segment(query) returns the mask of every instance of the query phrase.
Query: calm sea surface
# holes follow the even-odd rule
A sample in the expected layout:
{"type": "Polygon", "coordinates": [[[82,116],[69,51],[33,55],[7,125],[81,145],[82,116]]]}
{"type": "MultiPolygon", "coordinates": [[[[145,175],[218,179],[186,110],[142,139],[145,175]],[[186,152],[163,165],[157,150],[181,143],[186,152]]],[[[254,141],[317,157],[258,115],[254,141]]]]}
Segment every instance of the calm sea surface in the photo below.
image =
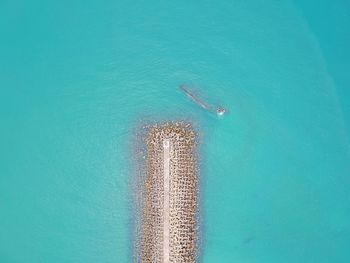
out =
{"type": "Polygon", "coordinates": [[[199,127],[203,141],[201,150],[204,224],[202,261],[210,263],[309,263],[350,262],[350,74],[350,3],[344,0],[308,1],[160,1],[6,1],[0,1],[0,263],[73,262],[131,262],[130,211],[130,181],[133,157],[130,151],[134,130],[140,120],[190,119],[199,127]],[[204,111],[187,99],[177,88],[183,82],[193,86],[200,96],[211,103],[228,107],[230,114],[220,119],[204,111]]]}

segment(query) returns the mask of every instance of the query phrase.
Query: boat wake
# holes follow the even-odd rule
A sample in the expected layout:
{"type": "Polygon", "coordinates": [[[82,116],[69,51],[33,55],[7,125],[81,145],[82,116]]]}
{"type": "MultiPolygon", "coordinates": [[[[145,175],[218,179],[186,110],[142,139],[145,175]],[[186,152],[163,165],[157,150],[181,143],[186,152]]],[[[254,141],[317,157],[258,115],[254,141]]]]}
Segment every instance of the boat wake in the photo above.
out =
{"type": "Polygon", "coordinates": [[[184,85],[180,85],[180,89],[194,102],[199,106],[204,109],[219,116],[223,116],[227,111],[225,108],[220,106],[216,107],[207,103],[201,99],[197,96],[192,93],[187,86],[183,84],[184,85]]]}

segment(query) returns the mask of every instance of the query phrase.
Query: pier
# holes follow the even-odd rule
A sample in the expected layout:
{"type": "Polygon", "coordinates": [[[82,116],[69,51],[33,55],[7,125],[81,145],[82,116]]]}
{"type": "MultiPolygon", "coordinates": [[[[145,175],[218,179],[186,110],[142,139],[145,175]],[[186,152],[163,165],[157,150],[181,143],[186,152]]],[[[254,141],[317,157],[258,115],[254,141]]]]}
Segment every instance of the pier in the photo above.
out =
{"type": "Polygon", "coordinates": [[[147,149],[145,179],[143,183],[143,196],[140,214],[141,218],[140,235],[138,250],[137,262],[158,263],[182,262],[187,263],[192,263],[196,262],[198,250],[198,195],[199,187],[198,178],[199,174],[197,165],[196,154],[197,136],[194,130],[190,124],[182,123],[174,123],[172,122],[150,127],[145,138],[147,149]]]}

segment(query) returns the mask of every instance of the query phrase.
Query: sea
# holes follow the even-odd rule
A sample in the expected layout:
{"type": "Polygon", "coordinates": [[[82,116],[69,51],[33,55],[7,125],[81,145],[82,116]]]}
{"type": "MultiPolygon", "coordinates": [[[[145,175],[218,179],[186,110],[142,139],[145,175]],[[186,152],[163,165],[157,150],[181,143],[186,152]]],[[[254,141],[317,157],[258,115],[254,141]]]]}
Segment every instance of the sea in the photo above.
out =
{"type": "Polygon", "coordinates": [[[193,122],[200,135],[199,159],[201,170],[201,251],[198,262],[211,263],[350,263],[350,2],[346,0],[287,0],[283,1],[267,0],[175,1],[153,0],[50,1],[0,0],[0,263],[7,263],[91,263],[116,263],[133,262],[133,209],[131,200],[134,194],[129,182],[133,179],[135,136],[144,123],[183,120],[193,122]],[[201,99],[212,105],[225,107],[228,113],[220,117],[201,108],[190,100],[178,87],[184,83],[201,99]]]}

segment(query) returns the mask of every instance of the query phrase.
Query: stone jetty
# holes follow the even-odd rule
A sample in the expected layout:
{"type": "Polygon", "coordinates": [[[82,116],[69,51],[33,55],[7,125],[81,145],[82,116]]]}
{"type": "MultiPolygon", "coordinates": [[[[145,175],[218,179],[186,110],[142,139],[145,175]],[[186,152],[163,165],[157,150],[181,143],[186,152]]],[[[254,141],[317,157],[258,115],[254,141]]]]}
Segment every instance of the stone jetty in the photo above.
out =
{"type": "Polygon", "coordinates": [[[142,199],[139,208],[140,223],[136,249],[136,262],[149,263],[191,263],[197,261],[198,251],[198,221],[199,209],[198,205],[199,183],[199,174],[196,156],[197,135],[190,123],[176,122],[170,122],[162,124],[150,126],[147,130],[145,137],[146,152],[144,170],[144,178],[142,182],[141,193],[142,199]]]}

